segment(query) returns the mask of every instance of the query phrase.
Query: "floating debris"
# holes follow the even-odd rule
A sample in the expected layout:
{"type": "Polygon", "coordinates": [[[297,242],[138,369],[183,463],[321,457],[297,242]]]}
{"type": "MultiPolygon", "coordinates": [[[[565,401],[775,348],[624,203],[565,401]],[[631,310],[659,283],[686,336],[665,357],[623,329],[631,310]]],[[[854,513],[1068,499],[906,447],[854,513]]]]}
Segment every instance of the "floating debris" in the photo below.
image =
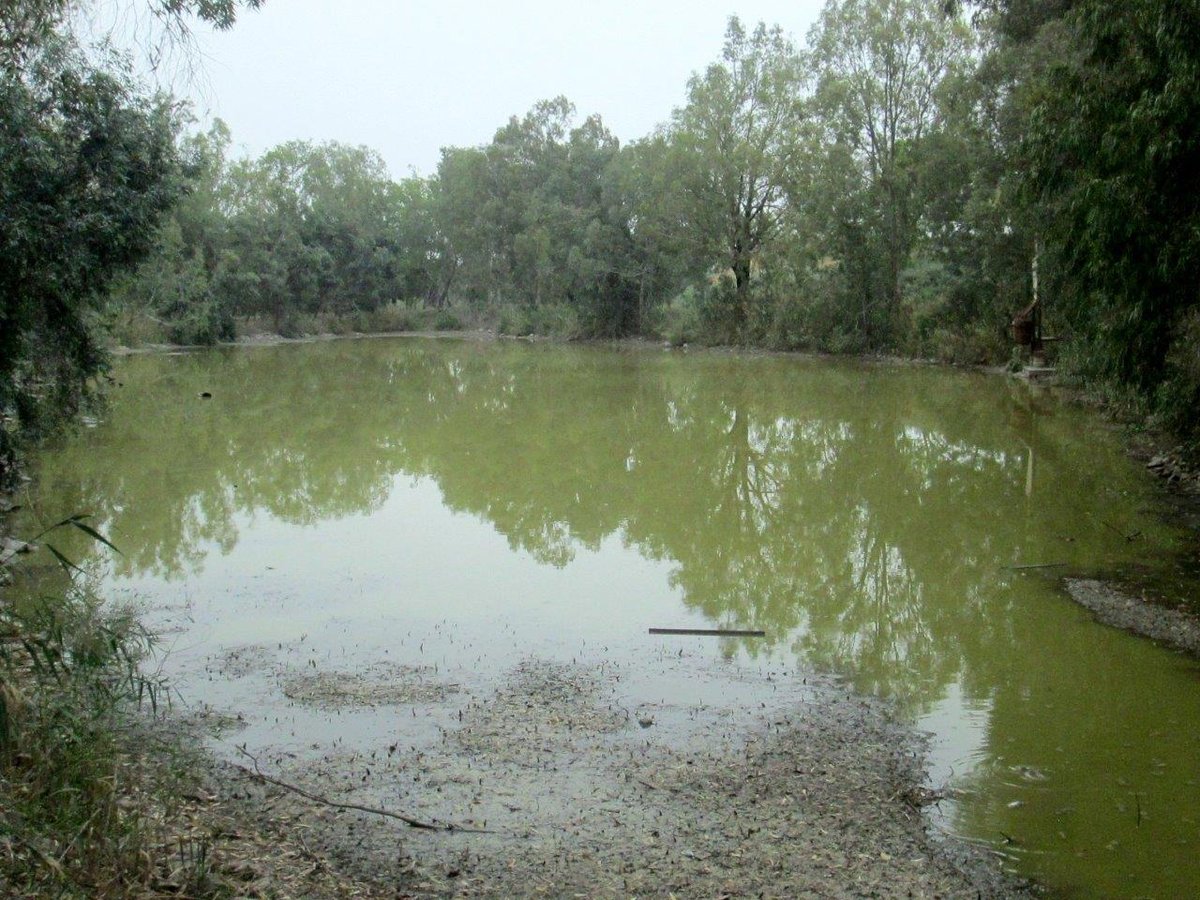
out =
{"type": "Polygon", "coordinates": [[[717,629],[673,628],[652,628],[648,629],[650,634],[661,635],[717,636],[722,637],[765,637],[765,631],[761,630],[717,629]]]}

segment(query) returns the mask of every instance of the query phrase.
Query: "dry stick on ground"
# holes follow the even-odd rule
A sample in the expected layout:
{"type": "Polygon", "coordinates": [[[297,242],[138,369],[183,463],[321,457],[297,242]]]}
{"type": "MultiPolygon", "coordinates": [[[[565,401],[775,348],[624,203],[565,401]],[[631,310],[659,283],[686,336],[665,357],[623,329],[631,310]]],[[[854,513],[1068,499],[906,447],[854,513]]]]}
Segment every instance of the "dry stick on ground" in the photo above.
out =
{"type": "Polygon", "coordinates": [[[254,765],[254,772],[243,766],[234,764],[239,769],[254,778],[278,786],[315,802],[334,808],[356,811],[377,815],[398,820],[416,829],[439,831],[473,833],[496,833],[492,830],[464,827],[452,823],[440,824],[427,822],[398,813],[378,808],[356,804],[333,801],[307,791],[297,786],[269,776],[261,772],[257,758],[242,747],[234,747],[243,755],[250,759],[254,765]]]}

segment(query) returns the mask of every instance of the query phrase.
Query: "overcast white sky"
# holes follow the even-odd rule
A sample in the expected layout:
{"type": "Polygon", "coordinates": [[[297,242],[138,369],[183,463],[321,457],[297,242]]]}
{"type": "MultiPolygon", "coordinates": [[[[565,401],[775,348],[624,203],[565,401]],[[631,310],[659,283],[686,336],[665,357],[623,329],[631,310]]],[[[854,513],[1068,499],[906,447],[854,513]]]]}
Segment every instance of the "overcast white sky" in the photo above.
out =
{"type": "Polygon", "coordinates": [[[199,116],[220,116],[230,125],[236,146],[253,155],[291,138],[363,144],[380,151],[395,178],[434,171],[441,147],[481,145],[513,114],[523,114],[538,100],[563,94],[576,104],[580,119],[596,112],[623,142],[646,135],[683,100],[687,76],[718,58],[728,17],[734,13],[749,25],[761,20],[780,25],[801,44],[823,4],[820,0],[570,0],[408,2],[401,0],[269,0],[261,11],[244,14],[232,32],[200,35],[204,73],[192,91],[199,116]]]}

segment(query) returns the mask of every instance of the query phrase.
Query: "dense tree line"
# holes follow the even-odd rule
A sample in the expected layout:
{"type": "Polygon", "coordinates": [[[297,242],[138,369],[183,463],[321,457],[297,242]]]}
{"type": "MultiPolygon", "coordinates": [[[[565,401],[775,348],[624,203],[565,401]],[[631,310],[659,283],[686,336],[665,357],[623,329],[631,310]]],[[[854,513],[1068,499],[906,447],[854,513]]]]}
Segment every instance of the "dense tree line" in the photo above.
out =
{"type": "MultiPolygon", "coordinates": [[[[1200,4],[1139,0],[1114,7],[1099,0],[830,0],[801,47],[776,28],[730,20],[721,57],[687,83],[684,103],[650,136],[622,145],[596,115],[581,119],[567,98],[548,99],[504,124],[486,146],[446,148],[433,175],[392,180],[378,154],[364,148],[292,141],[251,160],[230,158],[230,133],[218,122],[204,133],[182,131],[163,102],[137,93],[125,78],[84,66],[62,43],[54,0],[18,3],[3,19],[4,136],[3,172],[6,246],[19,248],[3,272],[4,333],[0,340],[0,407],[10,421],[31,419],[32,399],[54,396],[59,407],[102,365],[97,326],[114,328],[118,338],[210,342],[233,336],[239,318],[282,333],[487,324],[508,332],[741,343],[787,349],[903,353],[963,362],[1007,362],[1012,352],[1007,323],[1031,299],[1033,265],[1039,265],[1047,328],[1061,336],[1066,365],[1159,411],[1182,433],[1194,433],[1200,390],[1195,171],[1200,4]],[[86,214],[71,186],[89,186],[86,214]]],[[[206,2],[181,7],[228,25],[238,4],[206,2]]]]}
{"type": "Polygon", "coordinates": [[[596,115],[581,120],[567,98],[545,100],[501,127],[487,146],[445,149],[435,174],[393,183],[374,152],[335,144],[288,143],[252,161],[228,161],[223,127],[181,142],[197,176],[192,191],[159,237],[160,252],[118,290],[118,311],[164,322],[176,340],[211,340],[229,333],[235,317],[254,316],[282,331],[413,322],[412,309],[443,310],[443,322],[485,313],[512,332],[555,330],[587,336],[661,335],[677,341],[741,342],[781,347],[928,353],[977,360],[1002,351],[1005,316],[1025,299],[1031,240],[996,209],[999,143],[987,100],[1005,87],[982,81],[980,42],[963,17],[930,0],[833,0],[801,48],[776,28],[730,21],[721,58],[688,81],[685,101],[654,134],[622,146],[596,115]]]}

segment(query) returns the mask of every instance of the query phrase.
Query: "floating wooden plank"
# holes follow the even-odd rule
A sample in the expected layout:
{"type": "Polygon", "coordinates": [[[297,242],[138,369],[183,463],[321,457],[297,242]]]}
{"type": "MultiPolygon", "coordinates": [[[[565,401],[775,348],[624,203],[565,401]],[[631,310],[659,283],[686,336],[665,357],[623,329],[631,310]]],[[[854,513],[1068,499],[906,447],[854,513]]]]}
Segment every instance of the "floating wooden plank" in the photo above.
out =
{"type": "Polygon", "coordinates": [[[765,631],[759,630],[709,629],[673,628],[652,628],[648,629],[650,634],[667,635],[713,636],[722,637],[765,637],[765,631]]]}

